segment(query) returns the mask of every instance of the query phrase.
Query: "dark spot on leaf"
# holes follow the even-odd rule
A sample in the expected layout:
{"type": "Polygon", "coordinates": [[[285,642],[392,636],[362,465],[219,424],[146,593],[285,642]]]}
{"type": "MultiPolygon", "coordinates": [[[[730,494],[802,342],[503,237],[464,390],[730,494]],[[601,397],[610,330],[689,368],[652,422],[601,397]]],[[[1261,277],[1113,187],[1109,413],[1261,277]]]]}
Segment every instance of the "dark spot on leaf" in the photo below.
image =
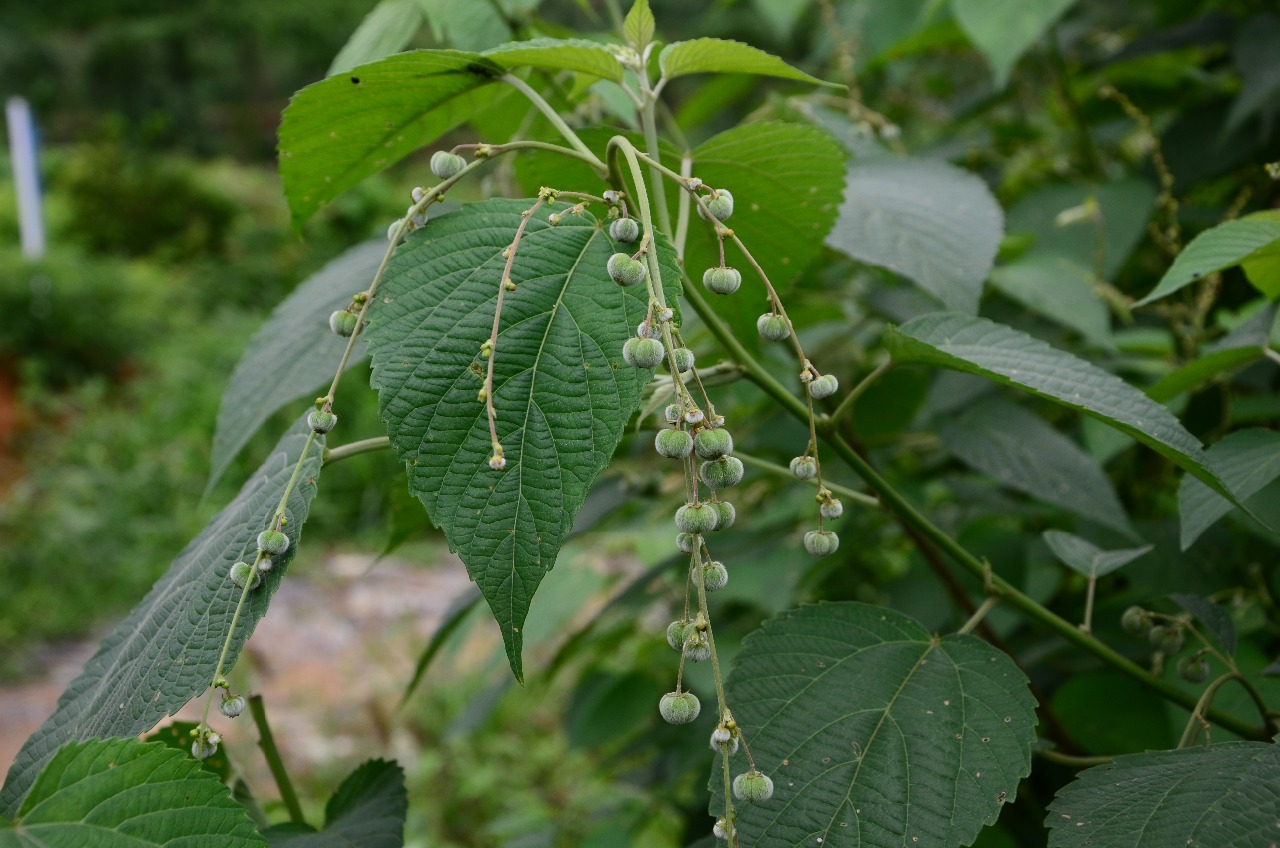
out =
{"type": "Polygon", "coordinates": [[[471,74],[489,79],[499,77],[499,73],[492,68],[480,63],[471,63],[466,68],[466,72],[471,74]]]}
{"type": "Polygon", "coordinates": [[[350,76],[350,81],[354,84],[359,85],[360,81],[359,77],[353,76],[351,78],[350,76]]]}

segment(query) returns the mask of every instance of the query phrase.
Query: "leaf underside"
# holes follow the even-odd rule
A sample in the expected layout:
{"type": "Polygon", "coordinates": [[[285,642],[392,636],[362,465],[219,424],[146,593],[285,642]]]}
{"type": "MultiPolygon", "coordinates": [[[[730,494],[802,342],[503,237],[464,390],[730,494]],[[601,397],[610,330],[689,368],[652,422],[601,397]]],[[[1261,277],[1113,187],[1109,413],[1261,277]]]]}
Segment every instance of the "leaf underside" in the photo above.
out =
{"type": "MultiPolygon", "coordinates": [[[[1280,433],[1256,427],[1231,433],[1209,448],[1208,457],[1217,472],[1239,501],[1246,502],[1280,476],[1280,433]]],[[[1189,476],[1184,478],[1178,492],[1181,548],[1186,551],[1208,528],[1233,510],[1233,505],[1199,480],[1189,476]]]]}
{"type": "MultiPolygon", "coordinates": [[[[508,463],[502,473],[487,465],[492,450],[485,405],[476,398],[487,362],[479,357],[480,345],[489,337],[506,250],[532,201],[496,199],[477,203],[431,221],[407,241],[392,261],[371,313],[367,334],[380,410],[394,449],[407,464],[410,489],[463,560],[498,621],[513,671],[521,679],[522,629],[534,591],[555,560],[559,547],[596,476],[608,463],[652,373],[625,365],[620,348],[647,314],[644,286],[622,289],[609,280],[605,268],[609,256],[618,249],[590,215],[569,216],[557,227],[549,226],[545,207],[529,222],[510,276],[518,289],[506,294],[494,362],[494,398],[498,434],[508,463]]],[[[678,272],[673,253],[663,241],[659,251],[669,303],[678,297],[678,272]]]]}
{"type": "MultiPolygon", "coordinates": [[[[728,698],[758,767],[772,778],[776,793],[765,803],[735,805],[743,846],[823,846],[827,848],[908,848],[913,845],[954,846],[969,845],[983,827],[995,821],[1004,803],[1012,800],[1020,779],[1030,773],[1030,750],[1035,738],[1035,706],[1026,678],[1008,657],[976,637],[959,634],[938,639],[904,614],[866,604],[847,602],[805,606],[771,620],[745,641],[728,682],[728,698]]],[[[723,792],[718,759],[712,769],[712,815],[722,815],[723,792]]],[[[734,757],[731,773],[746,771],[746,757],[741,752],[734,757]]]]}
{"type": "MultiPolygon", "coordinates": [[[[13,763],[0,794],[0,813],[11,816],[44,764],[68,741],[105,737],[135,736],[150,729],[164,716],[172,714],[208,688],[241,591],[227,577],[233,563],[255,557],[257,535],[268,525],[310,433],[304,418],[295,423],[237,495],[176,558],[165,575],[104,642],[61,696],[55,712],[26,742],[13,763]]],[[[228,663],[232,664],[258,622],[263,617],[296,548],[296,543],[263,578],[262,586],[251,593],[232,640],[228,663]]],[[[291,516],[287,531],[295,543],[315,493],[315,479],[320,469],[324,438],[317,436],[304,462],[299,481],[287,503],[291,516]]]]}

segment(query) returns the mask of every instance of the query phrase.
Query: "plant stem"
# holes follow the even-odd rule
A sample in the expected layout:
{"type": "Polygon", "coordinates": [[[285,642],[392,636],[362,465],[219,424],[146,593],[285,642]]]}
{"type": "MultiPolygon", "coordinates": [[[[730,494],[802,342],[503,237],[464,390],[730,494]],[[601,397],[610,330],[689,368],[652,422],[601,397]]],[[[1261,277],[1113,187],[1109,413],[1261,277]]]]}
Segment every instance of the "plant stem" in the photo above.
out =
{"type": "Polygon", "coordinates": [[[984,620],[986,616],[996,605],[1001,600],[999,596],[993,595],[987,597],[982,604],[961,627],[958,632],[962,634],[969,634],[984,620]]]}
{"type": "Polygon", "coordinates": [[[892,368],[894,364],[892,360],[887,360],[864,377],[841,401],[833,412],[821,419],[824,426],[833,426],[849,413],[860,396],[881,376],[892,368]]]}
{"type": "MultiPolygon", "coordinates": [[[[649,158],[659,163],[661,159],[655,112],[655,103],[658,95],[651,87],[647,67],[640,67],[635,70],[640,83],[642,107],[639,111],[639,117],[649,158]]],[[[672,234],[672,224],[665,191],[660,172],[651,165],[650,174],[654,190],[654,205],[661,230],[668,234],[672,234]]]]}
{"type": "Polygon", "coordinates": [[[1079,768],[1084,768],[1111,763],[1115,759],[1110,756],[1077,756],[1065,754],[1054,749],[1042,748],[1034,748],[1033,753],[1051,762],[1079,768]]]}
{"type": "Polygon", "coordinates": [[[362,440],[342,445],[332,448],[326,448],[323,453],[323,465],[326,466],[356,455],[388,449],[390,445],[389,436],[382,436],[362,440]]]}
{"type": "Polygon", "coordinates": [[[307,825],[299,800],[280,755],[267,719],[263,700],[261,694],[252,694],[247,701],[255,724],[260,734],[259,744],[281,795],[281,799],[284,804],[292,822],[307,825]]]}
{"type": "MultiPolygon", "coordinates": [[[[788,468],[741,452],[735,449],[733,455],[745,465],[818,488],[821,484],[815,479],[799,481],[788,468]]],[[[833,493],[866,506],[878,509],[881,505],[878,499],[839,484],[829,482],[824,485],[833,493]]]]}
{"type": "Polygon", "coordinates": [[[500,79],[518,90],[541,112],[573,148],[580,152],[583,156],[602,177],[607,176],[608,171],[604,163],[591,151],[574,131],[539,93],[518,77],[512,74],[505,74],[500,79]]]}

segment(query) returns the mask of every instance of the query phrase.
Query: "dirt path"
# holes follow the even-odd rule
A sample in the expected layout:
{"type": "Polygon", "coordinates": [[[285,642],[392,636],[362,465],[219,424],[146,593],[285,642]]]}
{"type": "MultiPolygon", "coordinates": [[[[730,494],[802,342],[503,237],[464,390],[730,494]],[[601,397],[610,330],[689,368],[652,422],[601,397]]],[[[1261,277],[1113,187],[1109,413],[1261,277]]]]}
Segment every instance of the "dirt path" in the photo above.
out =
{"type": "MultiPolygon", "coordinates": [[[[469,586],[464,566],[451,556],[429,569],[396,559],[382,560],[371,571],[372,557],[341,554],[328,557],[320,566],[302,569],[285,580],[246,648],[246,658],[231,677],[237,691],[263,693],[274,732],[291,769],[306,774],[315,764],[368,749],[395,755],[388,718],[420,652],[453,600],[469,586]]],[[[59,695],[96,649],[97,639],[46,648],[46,679],[0,688],[0,777],[7,771],[24,740],[51,714],[59,695]]],[[[250,780],[268,778],[254,749],[258,737],[247,714],[236,721],[222,720],[217,724],[238,762],[250,770],[250,780]]],[[[177,715],[180,720],[198,721],[203,702],[190,704],[177,715]]]]}

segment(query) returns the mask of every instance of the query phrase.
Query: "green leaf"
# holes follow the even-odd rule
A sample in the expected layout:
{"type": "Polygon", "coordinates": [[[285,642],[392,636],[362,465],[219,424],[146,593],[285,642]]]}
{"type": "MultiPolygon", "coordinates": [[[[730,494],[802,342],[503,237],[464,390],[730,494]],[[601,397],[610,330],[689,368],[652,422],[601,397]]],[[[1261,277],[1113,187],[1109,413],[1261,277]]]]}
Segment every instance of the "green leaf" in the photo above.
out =
{"type": "Polygon", "coordinates": [[[715,38],[700,38],[668,44],[659,55],[659,64],[664,78],[669,79],[684,75],[702,73],[734,73],[767,76],[801,81],[836,88],[845,88],[840,84],[823,81],[788,65],[782,59],[740,42],[715,38]]]}
{"type": "Polygon", "coordinates": [[[751,6],[754,13],[766,23],[770,31],[775,32],[788,39],[802,17],[811,5],[811,0],[752,0],[751,6]]]}
{"type": "Polygon", "coordinates": [[[461,50],[482,50],[511,39],[513,35],[512,29],[507,19],[509,4],[504,0],[496,2],[458,2],[454,0],[418,0],[431,27],[435,39],[439,42],[461,50]]]}
{"type": "Polygon", "coordinates": [[[308,86],[295,94],[283,113],[279,141],[280,174],[295,226],[299,227],[324,204],[373,173],[380,172],[491,104],[498,89],[485,89],[506,71],[502,66],[478,53],[443,50],[423,50],[393,55],[308,86]]]}
{"type": "MultiPolygon", "coordinates": [[[[496,473],[486,463],[492,451],[485,407],[478,400],[481,343],[489,337],[503,258],[530,201],[489,200],[432,220],[398,251],[380,288],[367,333],[381,413],[394,448],[408,466],[410,488],[468,567],[500,625],[512,670],[520,678],[522,629],[534,591],[555,560],[560,544],[595,477],[610,459],[651,375],[623,364],[620,349],[648,311],[645,292],[617,287],[604,270],[615,247],[590,215],[568,216],[558,228],[547,225],[545,210],[529,221],[511,276],[519,288],[505,298],[494,364],[497,434],[505,449],[506,469],[496,473]]],[[[677,299],[679,275],[672,251],[663,243],[659,253],[670,301],[677,299]]]]}
{"type": "Polygon", "coordinates": [[[381,59],[400,50],[410,43],[423,21],[423,14],[417,0],[382,0],[367,14],[330,65],[326,76],[331,76],[357,66],[381,59]]]}
{"type": "Polygon", "coordinates": [[[1171,599],[1196,616],[1217,639],[1228,655],[1234,655],[1237,647],[1237,638],[1234,624],[1230,614],[1220,606],[1209,600],[1194,595],[1184,594],[1171,594],[1171,599]]]}
{"type": "Polygon", "coordinates": [[[473,590],[462,594],[455,598],[445,613],[440,623],[432,635],[427,645],[419,656],[414,672],[401,697],[402,704],[410,698],[425,675],[432,661],[450,638],[466,620],[474,607],[479,603],[481,596],[478,591],[473,590]]]}
{"type": "Polygon", "coordinates": [[[624,69],[613,53],[604,45],[580,39],[537,38],[531,40],[512,42],[498,46],[484,52],[484,56],[506,69],[529,67],[550,70],[568,70],[594,77],[598,77],[617,82],[623,81],[624,69]]]}
{"type": "MultiPolygon", "coordinates": [[[[164,716],[172,714],[208,688],[241,591],[227,577],[232,563],[255,555],[257,534],[265,528],[281,497],[310,434],[304,417],[294,424],[235,498],[179,554],[166,573],[123,622],[117,626],[62,695],[52,716],[28,739],[14,761],[0,795],[0,813],[11,814],[30,787],[37,773],[66,742],[98,737],[135,736],[150,729],[164,716]]],[[[238,621],[230,647],[229,661],[233,663],[269,604],[296,549],[296,544],[263,579],[263,585],[252,593],[238,621]]],[[[287,531],[296,542],[315,491],[314,479],[320,472],[323,437],[316,436],[302,466],[300,480],[286,504],[292,515],[287,531]]]]}
{"type": "Polygon", "coordinates": [[[1119,757],[1111,763],[1083,771],[1055,797],[1046,820],[1051,848],[1164,848],[1189,844],[1203,848],[1234,848],[1269,845],[1276,841],[1276,822],[1280,820],[1280,748],[1275,744],[1252,742],[1215,742],[1212,747],[1152,752],[1119,757]]]}
{"type": "Polygon", "coordinates": [[[10,830],[0,830],[0,848],[142,848],[146,846],[181,848],[197,845],[216,845],[222,848],[247,848],[266,845],[248,816],[217,777],[188,755],[158,743],[143,743],[133,739],[94,739],[62,746],[37,777],[10,830]]]}
{"type": "Polygon", "coordinates": [[[1280,211],[1268,210],[1224,223],[1201,232],[1176,258],[1152,292],[1137,302],[1134,306],[1141,306],[1169,295],[1210,274],[1266,254],[1277,249],[1280,238],[1280,211]]]}
{"type": "Polygon", "coordinates": [[[1010,71],[1019,58],[1042,37],[1051,25],[1074,4],[1075,0],[951,0],[952,11],[961,27],[987,59],[992,68],[997,89],[1003,89],[1007,82],[1010,71]]]}
{"type": "Polygon", "coordinates": [[[653,40],[656,24],[647,0],[635,0],[623,23],[623,33],[632,46],[640,51],[653,40]]]}
{"type": "Polygon", "coordinates": [[[1003,213],[984,182],[974,175],[940,161],[888,158],[855,161],[848,169],[844,200],[837,223],[827,238],[827,245],[863,262],[886,267],[913,280],[952,310],[975,313],[984,282],[991,269],[1003,231],[1003,213]]]}
{"type": "Polygon", "coordinates": [[[1042,537],[1056,557],[1070,568],[1086,577],[1095,578],[1111,573],[1154,549],[1152,545],[1146,545],[1138,548],[1120,549],[1107,551],[1076,535],[1056,530],[1051,530],[1043,532],[1042,537]]]}
{"type": "Polygon", "coordinates": [[[1223,128],[1223,138],[1227,138],[1252,115],[1274,109],[1280,90],[1280,65],[1274,61],[1274,47],[1280,38],[1280,17],[1263,11],[1242,22],[1236,29],[1236,40],[1232,50],[1233,60],[1241,79],[1242,85],[1223,128]]]}
{"type": "Polygon", "coordinates": [[[1039,252],[1034,252],[1018,258],[1015,262],[995,268],[989,276],[992,286],[1039,315],[1077,332],[1090,343],[1100,347],[1110,347],[1110,314],[1106,304],[1095,295],[1095,279],[1087,268],[1065,257],[1039,252]]]}
{"type": "MultiPolygon", "coordinates": [[[[348,341],[329,330],[329,314],[350,304],[352,295],[367,288],[387,250],[387,242],[378,240],[357,245],[330,262],[300,285],[278,305],[250,341],[235,368],[221,400],[212,447],[210,478],[205,492],[210,491],[239,452],[271,415],[299,398],[311,396],[331,379],[348,341]]],[[[358,341],[348,367],[363,361],[365,355],[363,342],[358,341]]]]}
{"type": "MultiPolygon", "coordinates": [[[[1247,502],[1280,476],[1280,432],[1260,429],[1246,429],[1229,434],[1208,449],[1208,461],[1238,502],[1247,502]]],[[[1199,480],[1188,476],[1183,479],[1178,494],[1182,549],[1186,550],[1211,526],[1232,510],[1233,505],[1199,480]]]]}
{"type": "Polygon", "coordinates": [[[1264,347],[1239,347],[1219,350],[1202,356],[1167,374],[1145,391],[1152,400],[1161,403],[1166,403],[1181,394],[1198,389],[1213,378],[1225,372],[1234,370],[1263,358],[1264,347]]]}
{"type": "Polygon", "coordinates": [[[897,361],[928,364],[976,374],[1005,385],[1013,386],[1083,412],[1130,435],[1226,495],[1225,486],[1208,467],[1199,441],[1166,409],[1123,380],[1071,354],[1055,349],[1030,335],[986,319],[955,313],[937,313],[919,317],[886,334],[886,344],[897,361]]]}
{"type": "Polygon", "coordinates": [[[404,844],[403,833],[408,804],[403,771],[396,763],[383,760],[370,760],[363,764],[345,779],[326,806],[325,827],[317,832],[301,832],[287,825],[269,828],[263,833],[270,848],[401,848],[404,844]]]}
{"type": "MultiPolygon", "coordinates": [[[[767,803],[736,805],[743,846],[782,846],[840,848],[856,846],[967,845],[998,816],[1004,802],[1013,800],[1019,780],[1028,774],[1036,721],[1027,679],[1009,657],[972,635],[934,636],[918,623],[896,611],[862,603],[844,602],[805,606],[772,619],[745,640],[728,682],[728,700],[758,767],[772,778],[776,792],[767,803]]],[[[712,767],[712,815],[721,815],[723,805],[719,758],[712,767]]],[[[746,771],[745,755],[735,754],[732,772],[746,771]]]]}
{"type": "Polygon", "coordinates": [[[1002,399],[985,400],[942,418],[938,431],[943,448],[967,464],[1004,485],[1126,534],[1132,534],[1125,512],[1101,468],[1078,446],[1030,411],[1002,399]]]}

